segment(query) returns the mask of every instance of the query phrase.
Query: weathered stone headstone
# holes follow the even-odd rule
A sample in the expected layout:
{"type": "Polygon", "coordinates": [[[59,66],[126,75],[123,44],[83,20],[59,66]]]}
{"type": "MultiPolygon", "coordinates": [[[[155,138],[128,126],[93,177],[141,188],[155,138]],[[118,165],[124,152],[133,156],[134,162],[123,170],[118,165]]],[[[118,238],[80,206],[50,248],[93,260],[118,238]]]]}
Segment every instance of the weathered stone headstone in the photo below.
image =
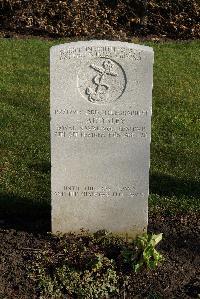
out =
{"type": "Polygon", "coordinates": [[[102,40],[96,41],[76,42],[51,47],[51,150],[52,172],[51,176],[52,206],[52,232],[78,232],[83,228],[92,232],[104,229],[121,235],[134,236],[146,230],[148,219],[148,202],[150,151],[150,139],[151,117],[153,52],[152,48],[135,44],[102,40]]]}

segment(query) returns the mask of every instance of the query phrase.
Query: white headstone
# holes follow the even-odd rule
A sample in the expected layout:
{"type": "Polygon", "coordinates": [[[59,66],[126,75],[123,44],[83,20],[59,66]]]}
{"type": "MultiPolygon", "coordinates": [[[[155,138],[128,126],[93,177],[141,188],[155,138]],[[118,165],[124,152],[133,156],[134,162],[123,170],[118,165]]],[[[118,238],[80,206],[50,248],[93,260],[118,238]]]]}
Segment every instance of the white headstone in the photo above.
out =
{"type": "Polygon", "coordinates": [[[51,180],[52,202],[52,232],[79,232],[82,228],[93,232],[99,230],[107,230],[120,235],[134,236],[145,231],[148,223],[148,206],[151,122],[151,118],[153,71],[153,52],[152,48],[135,44],[115,41],[95,40],[94,41],[74,42],[51,47],[51,159],[52,167],[51,180]]]}

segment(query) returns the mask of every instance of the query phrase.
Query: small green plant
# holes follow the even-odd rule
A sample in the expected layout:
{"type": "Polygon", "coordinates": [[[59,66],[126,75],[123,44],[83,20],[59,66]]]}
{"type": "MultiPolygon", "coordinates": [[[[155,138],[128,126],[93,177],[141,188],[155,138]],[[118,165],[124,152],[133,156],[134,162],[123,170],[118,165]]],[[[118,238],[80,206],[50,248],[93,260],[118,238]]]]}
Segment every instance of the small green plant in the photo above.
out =
{"type": "Polygon", "coordinates": [[[80,298],[95,299],[108,297],[110,295],[114,295],[118,294],[118,276],[115,270],[113,260],[110,260],[102,254],[94,254],[90,257],[90,261],[87,263],[80,269],[76,266],[70,265],[65,258],[59,261],[58,265],[52,263],[52,261],[46,258],[46,252],[42,252],[37,255],[37,259],[32,266],[32,275],[38,283],[40,294],[40,299],[47,298],[62,298],[66,294],[80,298]],[[44,260],[48,260],[48,264],[44,264],[44,260]]]}
{"type": "Polygon", "coordinates": [[[133,242],[131,248],[127,248],[123,250],[122,254],[126,263],[130,263],[134,271],[137,272],[144,266],[145,266],[149,269],[153,269],[158,266],[158,263],[164,260],[163,256],[155,249],[155,247],[162,239],[162,233],[155,235],[157,234],[149,234],[145,233],[142,235],[137,237],[133,242]]]}

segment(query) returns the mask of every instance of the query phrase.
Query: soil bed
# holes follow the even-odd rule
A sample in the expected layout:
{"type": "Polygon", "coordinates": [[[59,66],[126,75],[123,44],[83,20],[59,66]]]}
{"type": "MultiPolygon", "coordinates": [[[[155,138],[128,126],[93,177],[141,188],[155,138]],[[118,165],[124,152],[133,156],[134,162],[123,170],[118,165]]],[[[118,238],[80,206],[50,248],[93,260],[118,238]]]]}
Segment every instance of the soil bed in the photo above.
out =
{"type": "MultiPolygon", "coordinates": [[[[102,39],[101,37],[92,36],[90,37],[62,37],[64,38],[51,36],[47,34],[39,35],[31,33],[30,34],[26,33],[21,33],[4,29],[0,29],[0,38],[11,39],[19,39],[23,40],[32,39],[46,40],[49,41],[61,40],[65,42],[72,42],[86,40],[98,39],[102,39]]],[[[139,36],[130,36],[126,37],[124,36],[116,38],[117,37],[107,36],[103,39],[112,40],[116,40],[124,42],[129,42],[138,43],[147,41],[160,42],[182,42],[187,41],[189,42],[195,40],[192,38],[185,38],[180,39],[180,38],[173,39],[165,36],[153,34],[149,35],[143,36],[137,35],[139,36]]],[[[198,40],[198,38],[195,39],[198,40]]]]}
{"type": "MultiPolygon", "coordinates": [[[[194,213],[186,214],[179,214],[175,216],[164,215],[164,213],[150,215],[149,224],[149,232],[159,233],[163,232],[163,239],[158,248],[165,258],[165,262],[155,270],[148,271],[144,269],[140,273],[136,274],[130,272],[131,282],[122,293],[121,297],[116,298],[199,298],[200,290],[200,257],[198,251],[200,247],[200,226],[199,215],[194,213]]],[[[57,240],[47,233],[39,234],[36,232],[18,231],[14,229],[5,229],[8,227],[12,227],[14,223],[1,224],[0,235],[1,240],[0,245],[0,298],[13,299],[40,298],[36,284],[28,276],[29,267],[31,262],[34,258],[35,253],[46,248],[55,248],[57,240]]],[[[70,238],[76,238],[72,234],[70,238]]]]}

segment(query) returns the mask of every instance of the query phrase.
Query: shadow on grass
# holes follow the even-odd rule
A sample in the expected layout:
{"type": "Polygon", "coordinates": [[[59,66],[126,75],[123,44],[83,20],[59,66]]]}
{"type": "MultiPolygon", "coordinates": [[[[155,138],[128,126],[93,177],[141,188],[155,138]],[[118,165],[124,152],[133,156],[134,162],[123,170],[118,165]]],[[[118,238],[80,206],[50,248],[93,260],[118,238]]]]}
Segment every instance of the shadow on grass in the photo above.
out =
{"type": "Polygon", "coordinates": [[[150,176],[150,193],[155,194],[157,194],[163,196],[175,196],[179,197],[185,195],[185,196],[194,197],[199,197],[200,195],[200,183],[196,181],[189,180],[185,180],[178,178],[170,176],[157,173],[151,173],[150,176]]]}
{"type": "Polygon", "coordinates": [[[35,171],[39,171],[38,172],[47,174],[50,173],[51,169],[51,164],[50,162],[42,161],[44,162],[36,163],[29,164],[29,168],[35,171]]]}
{"type": "Polygon", "coordinates": [[[21,230],[29,232],[46,232],[51,230],[51,215],[50,204],[46,203],[33,202],[29,199],[23,198],[18,197],[13,194],[0,194],[0,229],[10,229],[21,230]]]}

